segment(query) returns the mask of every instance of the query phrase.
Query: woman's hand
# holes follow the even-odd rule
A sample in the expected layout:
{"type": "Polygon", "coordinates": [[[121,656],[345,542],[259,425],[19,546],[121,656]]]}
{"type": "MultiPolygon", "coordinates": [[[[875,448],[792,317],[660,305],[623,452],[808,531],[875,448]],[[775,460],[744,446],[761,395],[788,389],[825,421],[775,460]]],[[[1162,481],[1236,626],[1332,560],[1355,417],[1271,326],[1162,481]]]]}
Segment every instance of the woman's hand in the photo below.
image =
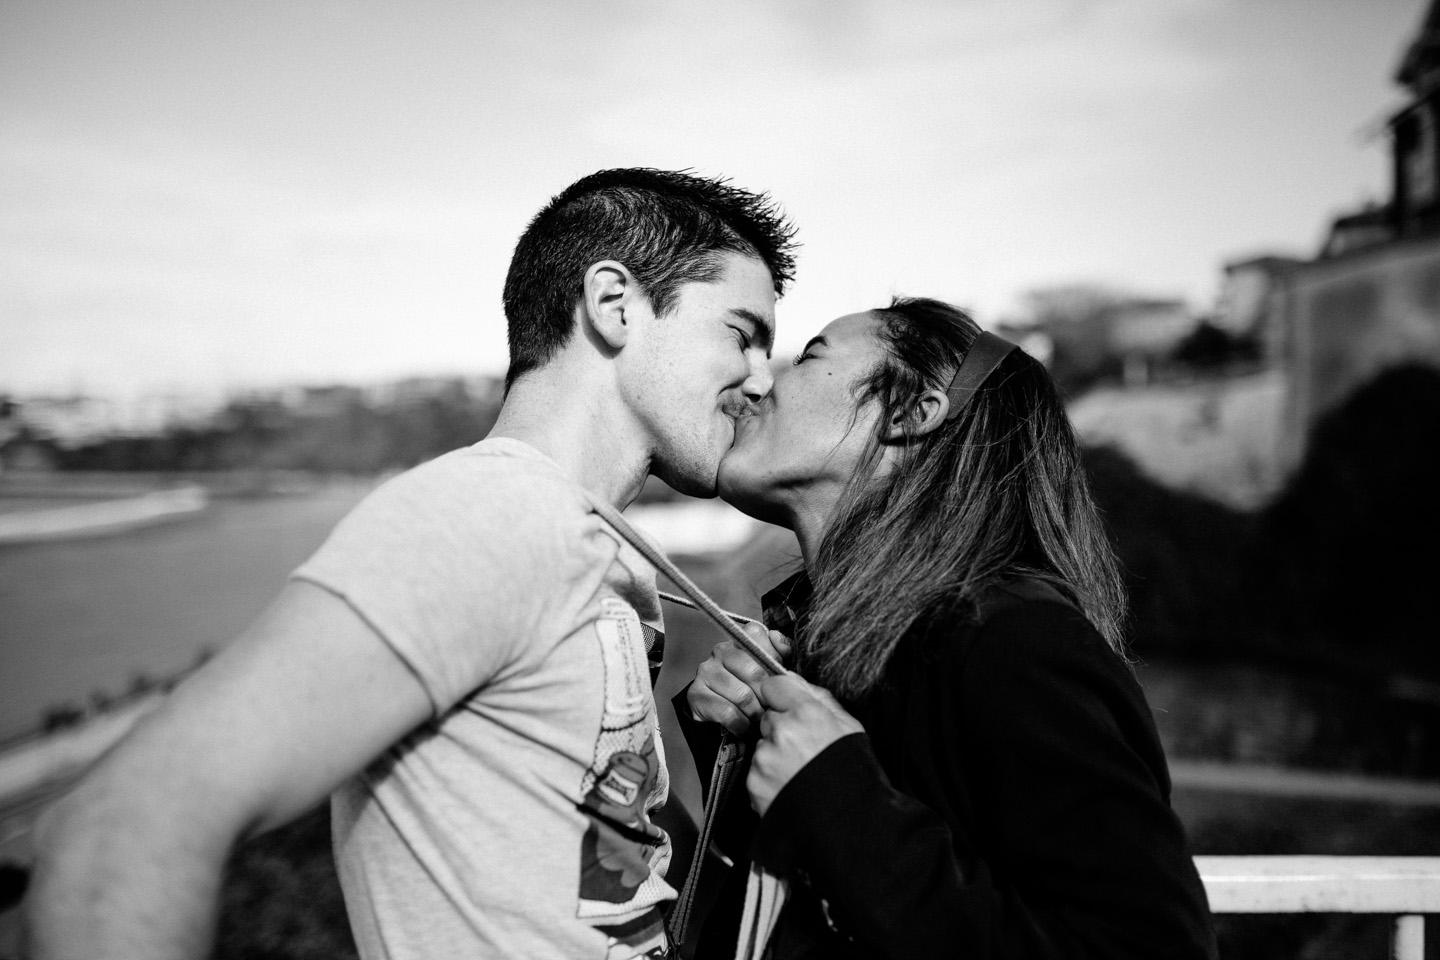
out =
{"type": "Polygon", "coordinates": [[[863,726],[838,703],[829,691],[806,681],[797,674],[788,674],[764,679],[758,686],[758,696],[765,709],[760,720],[761,739],[757,746],[746,782],[753,809],[763,817],[776,796],[801,769],[833,742],[852,733],[863,732],[863,726]]]}
{"type": "MultiPolygon", "coordinates": [[[[715,645],[709,657],[699,668],[687,696],[690,709],[697,720],[720,723],[736,736],[743,736],[764,711],[756,694],[759,685],[770,673],[734,640],[728,639],[715,645]]],[[[778,631],[768,631],[758,623],[742,624],[743,629],[759,647],[767,650],[783,663],[791,652],[791,641],[778,631]]]]}

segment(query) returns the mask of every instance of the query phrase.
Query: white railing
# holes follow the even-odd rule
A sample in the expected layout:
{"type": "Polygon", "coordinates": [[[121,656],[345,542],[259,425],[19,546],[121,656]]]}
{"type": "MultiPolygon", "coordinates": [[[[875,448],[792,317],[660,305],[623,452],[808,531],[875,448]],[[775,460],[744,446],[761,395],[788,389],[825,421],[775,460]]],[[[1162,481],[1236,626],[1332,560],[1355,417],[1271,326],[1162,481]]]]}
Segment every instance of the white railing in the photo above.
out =
{"type": "Polygon", "coordinates": [[[1440,857],[1298,856],[1199,856],[1194,859],[1206,889],[1213,914],[1352,913],[1387,914],[1395,917],[1393,952],[1394,960],[1424,960],[1424,913],[1440,913],[1440,857]]]}

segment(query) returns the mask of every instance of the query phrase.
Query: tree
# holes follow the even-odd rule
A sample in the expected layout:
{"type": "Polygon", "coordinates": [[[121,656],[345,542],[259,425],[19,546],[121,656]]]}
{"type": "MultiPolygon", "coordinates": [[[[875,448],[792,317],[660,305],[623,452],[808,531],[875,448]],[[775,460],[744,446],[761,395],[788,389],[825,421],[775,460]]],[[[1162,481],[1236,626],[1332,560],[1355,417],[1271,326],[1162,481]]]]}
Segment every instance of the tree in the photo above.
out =
{"type": "Polygon", "coordinates": [[[1044,332],[1050,337],[1054,347],[1049,366],[1051,374],[1064,393],[1073,396],[1100,380],[1119,376],[1122,361],[1110,348],[1109,324],[1112,311],[1118,306],[1136,299],[1133,295],[1103,284],[1089,283],[1075,283],[1031,289],[1021,297],[1027,319],[1026,324],[1044,332]]]}
{"type": "Polygon", "coordinates": [[[1251,606],[1267,614],[1264,626],[1279,642],[1312,656],[1329,660],[1351,672],[1413,671],[1440,680],[1440,645],[1435,644],[1431,593],[1440,576],[1440,499],[1436,496],[1435,477],[1440,474],[1440,368],[1412,363],[1383,372],[1317,423],[1298,473],[1261,517],[1260,533],[1250,563],[1251,606]]]}

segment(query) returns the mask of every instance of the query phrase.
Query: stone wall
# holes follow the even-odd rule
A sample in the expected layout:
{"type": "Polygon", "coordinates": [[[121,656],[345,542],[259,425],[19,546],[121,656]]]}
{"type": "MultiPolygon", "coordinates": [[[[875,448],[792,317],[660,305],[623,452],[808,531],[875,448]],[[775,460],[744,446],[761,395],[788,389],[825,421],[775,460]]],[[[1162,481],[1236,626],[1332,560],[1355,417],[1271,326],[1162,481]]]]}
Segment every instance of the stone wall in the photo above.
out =
{"type": "Polygon", "coordinates": [[[1293,390],[1287,413],[1289,425],[1284,434],[1291,444],[1285,452],[1288,462],[1298,462],[1306,435],[1316,420],[1344,400],[1351,392],[1389,366],[1423,359],[1440,366],[1440,237],[1372,247],[1353,254],[1310,262],[1293,271],[1281,308],[1287,313],[1292,334],[1293,390]]]}

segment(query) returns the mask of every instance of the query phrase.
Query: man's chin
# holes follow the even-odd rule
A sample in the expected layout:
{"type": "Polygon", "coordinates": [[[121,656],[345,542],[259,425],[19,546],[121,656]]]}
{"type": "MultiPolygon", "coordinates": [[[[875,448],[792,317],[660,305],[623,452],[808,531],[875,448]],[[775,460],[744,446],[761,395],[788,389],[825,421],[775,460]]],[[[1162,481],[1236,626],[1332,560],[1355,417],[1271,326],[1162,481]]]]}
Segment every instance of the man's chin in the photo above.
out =
{"type": "Polygon", "coordinates": [[[677,469],[657,466],[651,471],[679,494],[701,499],[711,499],[717,497],[718,464],[712,464],[707,467],[696,466],[691,468],[677,469]]]}
{"type": "MultiPolygon", "coordinates": [[[[724,462],[735,453],[738,436],[733,428],[723,436],[717,435],[712,437],[713,445],[703,453],[692,448],[689,456],[674,456],[652,463],[652,472],[678,492],[693,497],[704,499],[715,498],[719,493],[720,476],[724,471],[724,462]]],[[[726,423],[731,424],[727,417],[726,423]]]]}

